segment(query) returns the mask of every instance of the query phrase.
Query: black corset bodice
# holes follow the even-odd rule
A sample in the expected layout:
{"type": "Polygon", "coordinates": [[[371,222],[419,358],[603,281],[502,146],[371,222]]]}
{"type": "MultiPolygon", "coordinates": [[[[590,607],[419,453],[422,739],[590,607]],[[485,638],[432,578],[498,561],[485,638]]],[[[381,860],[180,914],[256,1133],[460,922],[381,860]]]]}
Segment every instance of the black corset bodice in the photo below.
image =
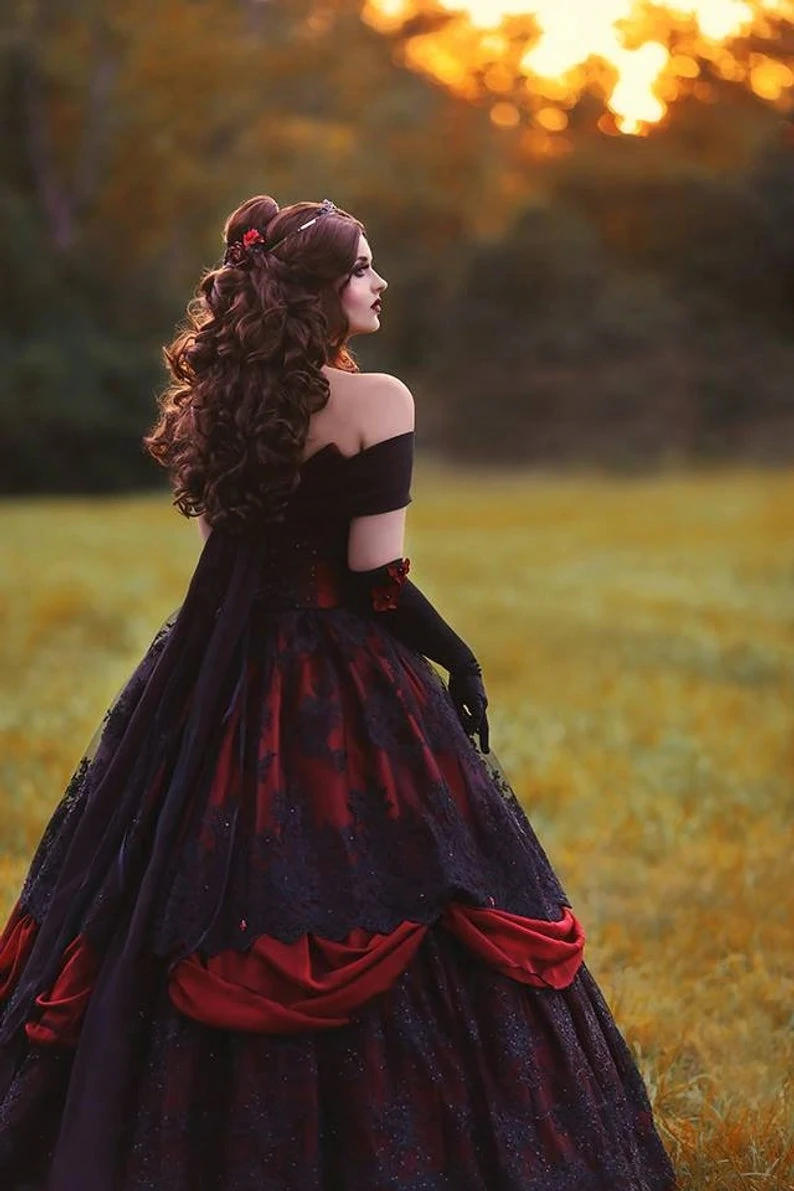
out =
{"type": "Polygon", "coordinates": [[[258,610],[278,610],[306,607],[337,607],[349,601],[348,537],[352,518],[400,509],[410,504],[415,431],[411,430],[373,444],[352,456],[343,455],[335,443],[328,444],[303,464],[301,482],[289,501],[283,522],[261,533],[258,545],[262,564],[254,596],[258,610]]]}

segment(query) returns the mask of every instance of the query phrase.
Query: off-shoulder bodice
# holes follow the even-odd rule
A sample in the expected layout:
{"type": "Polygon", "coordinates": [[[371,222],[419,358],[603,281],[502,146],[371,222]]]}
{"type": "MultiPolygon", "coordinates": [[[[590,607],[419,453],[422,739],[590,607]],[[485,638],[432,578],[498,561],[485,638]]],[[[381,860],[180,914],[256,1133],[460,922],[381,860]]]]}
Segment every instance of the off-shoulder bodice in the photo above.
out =
{"type": "Polygon", "coordinates": [[[415,431],[411,430],[376,442],[349,456],[342,453],[336,443],[330,442],[303,462],[301,484],[291,498],[291,516],[333,517],[351,519],[356,516],[379,513],[406,506],[411,502],[410,490],[412,475],[415,431]]]}

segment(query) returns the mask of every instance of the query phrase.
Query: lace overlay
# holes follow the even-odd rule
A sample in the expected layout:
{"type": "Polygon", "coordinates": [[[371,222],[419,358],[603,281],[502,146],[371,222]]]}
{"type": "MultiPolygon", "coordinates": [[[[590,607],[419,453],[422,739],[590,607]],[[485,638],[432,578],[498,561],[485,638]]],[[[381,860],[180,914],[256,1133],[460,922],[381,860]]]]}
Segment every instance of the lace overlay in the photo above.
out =
{"type": "MultiPolygon", "coordinates": [[[[568,900],[493,752],[485,757],[462,729],[444,683],[433,667],[379,627],[342,609],[264,615],[245,637],[232,704],[208,747],[202,787],[181,823],[180,838],[157,899],[161,911],[152,927],[152,950],[173,958],[200,946],[207,956],[231,946],[242,948],[262,933],[290,942],[308,931],[341,940],[355,924],[384,934],[406,919],[431,923],[452,897],[533,917],[556,919],[568,900]]],[[[88,796],[86,778],[91,758],[84,756],[45,834],[23,887],[21,902],[38,921],[44,919],[68,846],[88,796]]],[[[128,865],[145,860],[155,806],[142,805],[125,830],[122,851],[128,865]]],[[[100,941],[118,905],[100,888],[77,927],[100,941]]],[[[113,748],[113,724],[135,707],[135,694],[150,666],[139,666],[123,699],[105,716],[101,750],[113,748]]],[[[151,648],[157,655],[162,643],[162,629],[151,648]]]]}

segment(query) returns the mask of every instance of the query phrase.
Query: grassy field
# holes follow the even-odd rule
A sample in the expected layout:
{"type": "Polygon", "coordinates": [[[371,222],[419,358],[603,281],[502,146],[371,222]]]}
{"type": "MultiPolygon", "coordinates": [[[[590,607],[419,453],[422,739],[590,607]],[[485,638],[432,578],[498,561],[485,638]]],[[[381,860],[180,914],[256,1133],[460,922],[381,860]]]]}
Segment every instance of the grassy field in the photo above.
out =
{"type": "MultiPolygon", "coordinates": [[[[588,933],[587,957],[637,1058],[685,1191],[783,1191],[794,1186],[794,1110],[791,1093],[794,980],[791,873],[794,784],[794,474],[745,471],[648,479],[564,478],[458,472],[418,462],[406,546],[416,581],[481,656],[489,695],[493,746],[551,858],[588,933]]],[[[2,615],[0,917],[4,923],[42,829],[103,712],[166,616],[180,604],[199,549],[198,533],[160,496],[112,501],[12,502],[1,507],[0,611],[2,615]]]]}

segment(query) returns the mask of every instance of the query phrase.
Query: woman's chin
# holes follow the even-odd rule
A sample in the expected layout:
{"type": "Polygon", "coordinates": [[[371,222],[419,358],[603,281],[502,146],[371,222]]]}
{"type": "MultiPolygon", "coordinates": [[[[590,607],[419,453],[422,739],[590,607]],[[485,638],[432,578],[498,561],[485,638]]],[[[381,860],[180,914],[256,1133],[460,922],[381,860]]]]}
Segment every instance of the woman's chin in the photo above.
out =
{"type": "Polygon", "coordinates": [[[349,333],[351,335],[357,335],[373,333],[380,329],[380,322],[379,315],[373,311],[366,323],[362,323],[354,324],[349,333]]]}

